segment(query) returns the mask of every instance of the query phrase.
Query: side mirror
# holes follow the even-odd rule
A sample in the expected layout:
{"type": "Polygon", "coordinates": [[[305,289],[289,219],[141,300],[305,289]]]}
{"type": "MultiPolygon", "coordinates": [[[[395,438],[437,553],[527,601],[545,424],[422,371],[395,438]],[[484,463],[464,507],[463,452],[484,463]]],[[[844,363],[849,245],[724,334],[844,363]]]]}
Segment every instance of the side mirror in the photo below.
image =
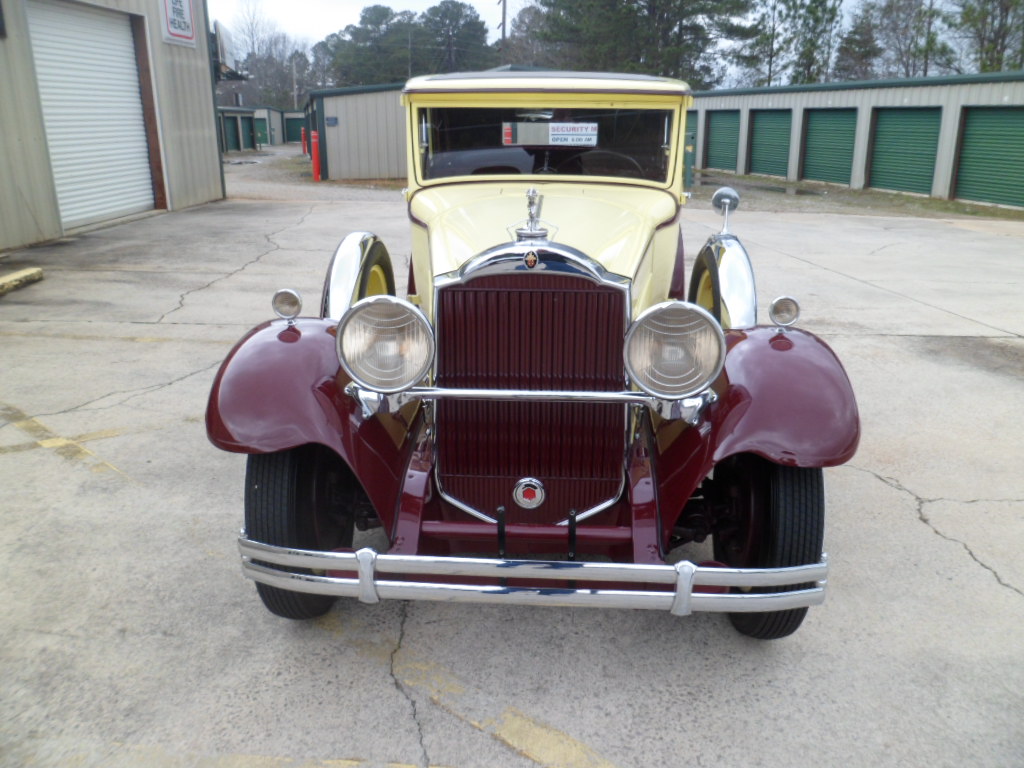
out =
{"type": "Polygon", "coordinates": [[[728,211],[735,211],[739,206],[740,199],[738,194],[732,187],[720,187],[714,194],[712,198],[712,205],[718,212],[724,214],[728,211]]]}
{"type": "Polygon", "coordinates": [[[722,234],[728,234],[728,218],[730,211],[735,211],[739,206],[739,195],[732,187],[720,187],[714,194],[712,198],[712,204],[715,209],[724,216],[722,234]]]}

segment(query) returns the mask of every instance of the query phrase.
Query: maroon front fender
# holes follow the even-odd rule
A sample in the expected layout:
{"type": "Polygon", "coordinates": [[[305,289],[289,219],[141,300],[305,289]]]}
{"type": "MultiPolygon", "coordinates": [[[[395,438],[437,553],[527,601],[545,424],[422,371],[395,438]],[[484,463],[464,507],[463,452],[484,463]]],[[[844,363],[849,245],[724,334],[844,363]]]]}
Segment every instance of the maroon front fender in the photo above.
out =
{"type": "Polygon", "coordinates": [[[217,447],[227,451],[246,453],[270,453],[316,442],[334,450],[350,466],[387,526],[391,524],[404,470],[411,449],[410,434],[414,432],[401,413],[364,419],[357,403],[343,391],[349,380],[340,368],[335,347],[335,321],[303,318],[290,325],[283,321],[268,322],[250,331],[231,351],[216,375],[207,407],[206,420],[208,438],[217,447]]]}
{"type": "Polygon", "coordinates": [[[856,402],[848,377],[832,350],[814,335],[794,329],[781,334],[777,328],[760,327],[743,331],[729,331],[726,336],[728,350],[724,371],[714,387],[720,398],[706,409],[703,420],[693,428],[680,421],[660,421],[655,428],[659,498],[666,540],[685,504],[716,463],[734,454],[753,453],[780,464],[805,467],[822,467],[842,464],[854,456],[859,440],[859,418],[856,402]]]}
{"type": "Polygon", "coordinates": [[[830,347],[812,334],[797,329],[781,333],[777,328],[758,327],[744,331],[732,331],[727,334],[728,351],[724,373],[725,387],[719,400],[708,409],[706,416],[711,425],[712,456],[715,463],[733,454],[750,452],[780,464],[805,467],[836,466],[852,458],[859,442],[859,418],[856,400],[846,372],[830,347]]]}

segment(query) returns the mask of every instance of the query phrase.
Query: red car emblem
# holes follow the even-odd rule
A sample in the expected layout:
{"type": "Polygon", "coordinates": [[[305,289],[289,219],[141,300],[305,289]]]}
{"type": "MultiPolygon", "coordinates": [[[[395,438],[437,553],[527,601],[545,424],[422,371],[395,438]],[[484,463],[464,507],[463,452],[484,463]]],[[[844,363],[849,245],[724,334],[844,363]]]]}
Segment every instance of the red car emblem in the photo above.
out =
{"type": "Polygon", "coordinates": [[[517,505],[526,509],[533,509],[539,507],[543,502],[545,498],[545,492],[543,484],[538,480],[534,478],[523,478],[516,483],[513,492],[513,497],[517,505]]]}

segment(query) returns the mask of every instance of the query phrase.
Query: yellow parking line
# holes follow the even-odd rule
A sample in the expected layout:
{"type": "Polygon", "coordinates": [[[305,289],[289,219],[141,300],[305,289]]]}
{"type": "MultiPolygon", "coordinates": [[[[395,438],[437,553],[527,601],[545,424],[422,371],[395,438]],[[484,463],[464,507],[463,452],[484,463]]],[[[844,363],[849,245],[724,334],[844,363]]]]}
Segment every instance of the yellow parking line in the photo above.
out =
{"type": "MultiPolygon", "coordinates": [[[[112,471],[126,477],[125,473],[113,465],[100,459],[81,444],[81,440],[77,440],[60,436],[55,433],[38,420],[30,417],[21,410],[6,404],[0,404],[0,416],[8,421],[17,429],[30,437],[34,442],[26,446],[25,444],[10,446],[0,449],[0,454],[17,452],[36,446],[50,450],[65,459],[86,463],[91,471],[99,473],[112,471]]],[[[91,434],[93,440],[99,436],[112,436],[111,429],[91,434]]]]}
{"type": "MultiPolygon", "coordinates": [[[[616,768],[614,764],[600,756],[595,750],[564,732],[530,717],[509,706],[496,719],[481,711],[475,711],[467,690],[468,685],[449,670],[438,664],[417,657],[415,653],[402,648],[392,661],[393,674],[404,686],[424,692],[435,705],[452,716],[508,746],[520,755],[545,768],[616,768]]],[[[390,659],[390,653],[383,654],[384,646],[364,640],[353,643],[362,655],[380,660],[390,659]]],[[[346,636],[351,642],[355,633],[347,631],[339,617],[332,613],[319,620],[320,626],[346,636]]],[[[348,617],[349,628],[353,628],[351,617],[348,617]]]]}

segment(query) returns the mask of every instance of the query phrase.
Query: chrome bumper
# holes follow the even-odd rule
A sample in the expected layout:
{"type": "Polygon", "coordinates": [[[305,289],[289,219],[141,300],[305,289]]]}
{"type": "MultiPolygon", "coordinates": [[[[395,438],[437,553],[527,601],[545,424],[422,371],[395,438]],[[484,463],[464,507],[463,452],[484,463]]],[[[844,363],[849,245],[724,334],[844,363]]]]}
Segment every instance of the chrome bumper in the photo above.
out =
{"type": "Polygon", "coordinates": [[[825,554],[818,564],[776,569],[740,569],[698,566],[688,561],[664,565],[490,559],[379,554],[367,547],[356,552],[331,552],[288,549],[249,540],[243,535],[238,539],[244,574],[254,581],[295,592],[357,598],[363,603],[376,603],[383,599],[420,600],[550,606],[666,610],[676,615],[687,615],[694,611],[743,612],[777,611],[816,605],[824,601],[828,567],[825,554]],[[655,585],[666,585],[667,590],[561,588],[439,583],[381,579],[388,574],[404,578],[422,576],[487,578],[498,581],[513,579],[655,585]],[[792,591],[719,594],[695,591],[698,587],[763,588],[813,583],[813,587],[792,591]],[[262,563],[317,572],[346,571],[358,573],[356,578],[334,577],[268,567],[262,563]]]}

